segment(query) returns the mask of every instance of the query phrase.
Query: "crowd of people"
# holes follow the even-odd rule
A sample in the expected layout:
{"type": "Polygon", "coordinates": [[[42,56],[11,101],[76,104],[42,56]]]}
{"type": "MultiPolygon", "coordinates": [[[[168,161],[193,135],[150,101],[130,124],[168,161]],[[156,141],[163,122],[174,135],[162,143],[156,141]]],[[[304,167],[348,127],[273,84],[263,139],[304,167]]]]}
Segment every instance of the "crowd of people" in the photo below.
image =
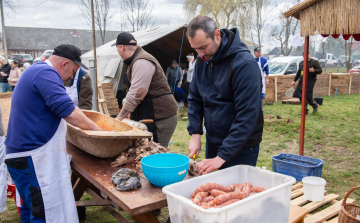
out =
{"type": "MultiPolygon", "coordinates": [[[[116,119],[121,120],[128,118],[137,121],[152,119],[153,123],[147,124],[148,129],[153,135],[153,140],[166,148],[177,126],[178,116],[177,92],[185,88],[186,94],[182,98],[188,102],[188,132],[191,136],[188,147],[190,157],[197,157],[202,147],[200,137],[204,133],[203,123],[206,130],[206,156],[198,166],[198,175],[206,174],[215,169],[221,169],[241,164],[256,166],[262,139],[264,121],[263,116],[262,101],[265,97],[265,87],[269,82],[269,73],[267,60],[261,56],[261,48],[255,48],[253,57],[246,45],[241,41],[238,29],[219,29],[215,21],[207,16],[200,15],[191,20],[187,28],[187,37],[192,48],[197,56],[192,53],[186,56],[188,63],[187,69],[180,67],[177,61],[173,60],[165,73],[157,59],[142,48],[132,34],[125,32],[119,34],[114,45],[127,70],[123,77],[128,90],[123,106],[116,119]]],[[[2,123],[0,106],[0,212],[4,210],[4,198],[2,193],[6,182],[6,167],[9,172],[23,201],[21,209],[21,222],[50,222],[54,221],[69,222],[79,222],[70,180],[68,160],[66,153],[66,122],[85,130],[102,131],[94,122],[87,118],[80,109],[91,109],[93,91],[90,77],[87,73],[88,68],[81,63],[81,50],[72,44],[63,44],[56,47],[52,56],[48,60],[31,65],[25,63],[22,75],[16,60],[10,63],[0,58],[1,92],[14,91],[7,134],[5,139],[2,123]]],[[[312,90],[317,74],[321,73],[317,63],[310,58],[309,62],[310,90],[307,99],[316,113],[318,106],[312,100],[312,90]]],[[[303,66],[302,63],[293,83],[299,79],[302,83],[303,66]]],[[[300,83],[294,96],[301,98],[300,83]]]]}

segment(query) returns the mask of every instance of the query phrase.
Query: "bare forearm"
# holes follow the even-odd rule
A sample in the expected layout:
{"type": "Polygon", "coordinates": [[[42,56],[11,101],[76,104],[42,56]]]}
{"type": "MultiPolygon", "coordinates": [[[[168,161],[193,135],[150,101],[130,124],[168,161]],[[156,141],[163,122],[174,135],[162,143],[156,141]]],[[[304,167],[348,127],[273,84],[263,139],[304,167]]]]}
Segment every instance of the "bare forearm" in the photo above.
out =
{"type": "Polygon", "coordinates": [[[85,115],[80,109],[76,107],[74,111],[66,118],[65,119],[66,122],[70,123],[70,124],[80,128],[80,129],[87,130],[102,131],[102,129],[96,125],[93,121],[86,117],[85,115]]]}

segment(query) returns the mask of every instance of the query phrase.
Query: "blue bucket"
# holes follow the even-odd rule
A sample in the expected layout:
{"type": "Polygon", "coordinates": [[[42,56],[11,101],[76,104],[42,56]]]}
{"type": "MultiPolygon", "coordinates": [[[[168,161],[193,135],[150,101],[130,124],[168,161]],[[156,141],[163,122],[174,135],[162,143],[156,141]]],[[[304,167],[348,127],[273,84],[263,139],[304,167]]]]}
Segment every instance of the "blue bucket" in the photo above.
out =
{"type": "Polygon", "coordinates": [[[144,174],[149,181],[154,185],[159,187],[163,187],[183,180],[187,174],[189,167],[190,162],[189,158],[183,155],[170,153],[162,153],[160,154],[155,154],[144,157],[141,161],[142,169],[144,174]]]}

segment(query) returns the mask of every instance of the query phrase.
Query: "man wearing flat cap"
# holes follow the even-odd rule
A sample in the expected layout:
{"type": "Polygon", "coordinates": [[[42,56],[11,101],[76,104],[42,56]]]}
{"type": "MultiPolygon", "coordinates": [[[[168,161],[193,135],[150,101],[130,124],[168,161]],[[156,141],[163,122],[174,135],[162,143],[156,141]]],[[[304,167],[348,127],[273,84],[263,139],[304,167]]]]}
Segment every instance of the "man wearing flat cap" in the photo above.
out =
{"type": "Polygon", "coordinates": [[[166,148],[175,130],[177,123],[177,112],[178,108],[174,96],[172,95],[163,70],[158,61],[151,55],[145,51],[142,47],[138,46],[134,36],[127,32],[123,32],[118,35],[115,45],[120,56],[127,67],[127,71],[124,77],[124,82],[128,89],[128,90],[123,107],[116,119],[122,120],[130,115],[131,120],[139,121],[145,119],[151,119],[155,122],[147,125],[149,131],[153,133],[153,140],[166,148]]]}
{"type": "Polygon", "coordinates": [[[46,62],[38,62],[25,69],[17,84],[20,90],[13,92],[7,136],[5,141],[6,149],[5,163],[23,201],[21,208],[21,222],[55,222],[74,223],[79,222],[69,173],[70,167],[66,149],[66,122],[85,130],[102,131],[95,123],[89,119],[76,107],[65,90],[64,83],[67,79],[72,78],[80,66],[86,68],[81,62],[81,53],[79,48],[70,44],[63,44],[54,48],[54,52],[46,62]]]}

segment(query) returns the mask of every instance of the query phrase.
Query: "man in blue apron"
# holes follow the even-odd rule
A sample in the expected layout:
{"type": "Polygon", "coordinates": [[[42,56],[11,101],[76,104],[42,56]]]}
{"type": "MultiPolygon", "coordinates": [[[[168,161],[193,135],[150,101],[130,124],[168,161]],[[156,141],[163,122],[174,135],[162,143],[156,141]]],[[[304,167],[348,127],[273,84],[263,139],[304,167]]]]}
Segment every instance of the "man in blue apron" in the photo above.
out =
{"type": "Polygon", "coordinates": [[[5,148],[4,144],[5,138],[5,132],[2,119],[2,110],[0,105],[0,213],[6,210],[7,187],[7,171],[5,163],[4,165],[5,153],[5,148]]]}
{"type": "Polygon", "coordinates": [[[21,209],[21,222],[77,223],[78,217],[70,180],[69,165],[66,150],[66,122],[83,129],[102,131],[99,127],[82,113],[80,109],[76,108],[65,89],[64,82],[68,79],[73,77],[80,65],[86,68],[81,62],[81,53],[79,48],[70,44],[62,44],[54,49],[54,53],[48,60],[34,64],[25,70],[17,85],[20,90],[13,93],[7,136],[5,141],[6,149],[5,163],[23,201],[21,209]]]}

